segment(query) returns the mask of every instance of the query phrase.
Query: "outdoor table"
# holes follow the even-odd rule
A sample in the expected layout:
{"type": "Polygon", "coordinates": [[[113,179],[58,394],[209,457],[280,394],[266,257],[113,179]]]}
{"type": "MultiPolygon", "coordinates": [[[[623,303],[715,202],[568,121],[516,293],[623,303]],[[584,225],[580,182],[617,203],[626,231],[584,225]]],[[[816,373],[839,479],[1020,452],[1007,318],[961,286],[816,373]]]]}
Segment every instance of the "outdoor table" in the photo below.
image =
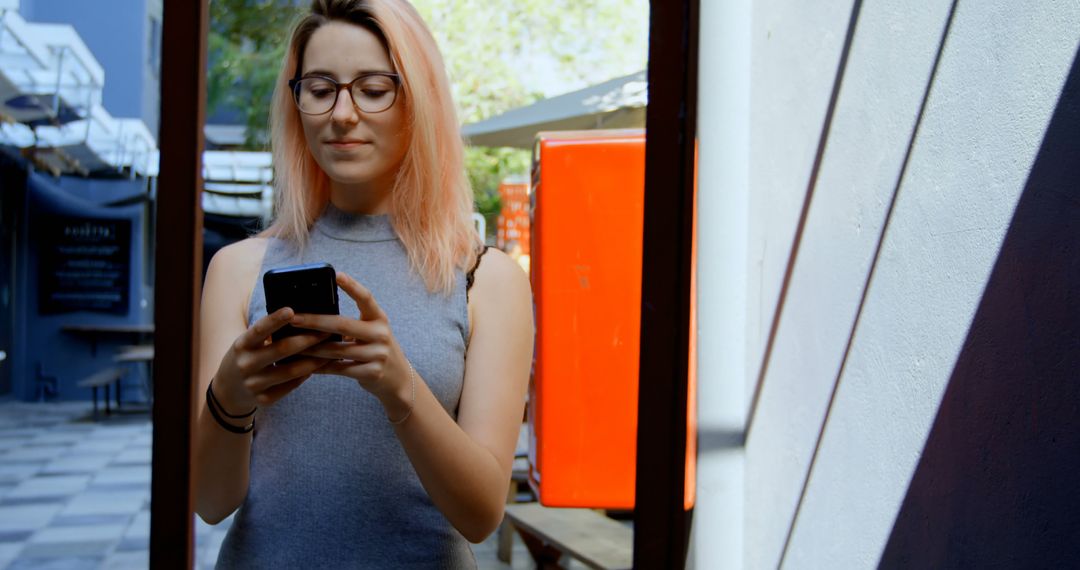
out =
{"type": "Polygon", "coordinates": [[[60,327],[62,331],[74,334],[90,336],[91,344],[91,356],[97,356],[97,343],[99,335],[131,335],[140,340],[145,337],[153,334],[155,329],[153,324],[71,324],[60,327]]]}

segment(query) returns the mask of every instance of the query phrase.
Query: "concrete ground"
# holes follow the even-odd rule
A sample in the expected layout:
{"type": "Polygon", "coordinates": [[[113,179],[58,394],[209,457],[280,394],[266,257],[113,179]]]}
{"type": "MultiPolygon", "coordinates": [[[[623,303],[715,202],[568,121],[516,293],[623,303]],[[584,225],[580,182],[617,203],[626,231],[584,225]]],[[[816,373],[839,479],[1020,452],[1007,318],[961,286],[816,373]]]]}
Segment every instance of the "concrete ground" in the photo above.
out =
{"type": "MultiPolygon", "coordinates": [[[[90,403],[33,403],[1,402],[0,407],[0,568],[128,569],[148,567],[151,440],[151,424],[145,414],[115,415],[97,422],[90,420],[90,403]]],[[[213,527],[196,518],[196,568],[212,568],[231,518],[213,527]]],[[[481,570],[534,568],[519,537],[515,536],[512,566],[499,561],[496,556],[497,534],[473,548],[481,570]]]]}

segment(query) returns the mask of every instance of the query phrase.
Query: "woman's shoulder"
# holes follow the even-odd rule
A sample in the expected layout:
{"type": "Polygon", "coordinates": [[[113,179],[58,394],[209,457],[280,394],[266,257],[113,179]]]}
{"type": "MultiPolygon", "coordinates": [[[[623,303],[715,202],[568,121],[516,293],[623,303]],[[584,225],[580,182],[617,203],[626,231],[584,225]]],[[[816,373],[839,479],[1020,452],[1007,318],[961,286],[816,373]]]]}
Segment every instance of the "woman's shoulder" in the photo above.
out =
{"type": "Polygon", "coordinates": [[[262,264],[270,239],[263,237],[252,237],[228,245],[217,251],[211,260],[207,273],[205,287],[210,288],[221,287],[232,290],[244,291],[245,295],[250,294],[250,290],[241,289],[236,286],[242,284],[253,286],[262,264]]]}
{"type": "MultiPolygon", "coordinates": [[[[488,248],[476,268],[471,292],[468,298],[469,338],[468,345],[471,352],[477,347],[477,339],[483,339],[481,344],[505,346],[520,341],[531,345],[531,336],[533,328],[532,295],[529,278],[514,259],[504,252],[495,248],[488,248]]],[[[491,354],[485,350],[481,350],[481,354],[491,354]]]]}
{"type": "Polygon", "coordinates": [[[216,264],[222,271],[231,272],[237,270],[251,270],[258,271],[269,244],[269,238],[261,237],[251,237],[225,246],[214,255],[211,261],[211,268],[216,264]]]}
{"type": "Polygon", "coordinates": [[[473,274],[469,297],[469,304],[474,305],[499,307],[507,303],[519,302],[532,296],[528,277],[519,265],[507,253],[490,246],[480,257],[473,274]]]}

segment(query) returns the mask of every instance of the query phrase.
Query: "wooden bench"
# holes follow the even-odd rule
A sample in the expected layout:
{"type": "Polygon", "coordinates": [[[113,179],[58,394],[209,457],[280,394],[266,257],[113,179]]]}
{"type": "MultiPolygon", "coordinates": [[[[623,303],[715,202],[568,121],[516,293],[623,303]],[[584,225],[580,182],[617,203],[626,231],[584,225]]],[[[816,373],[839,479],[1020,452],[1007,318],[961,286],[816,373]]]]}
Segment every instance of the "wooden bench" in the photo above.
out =
{"type": "MultiPolygon", "coordinates": [[[[147,402],[152,408],[152,384],[153,368],[152,366],[155,354],[154,345],[150,344],[140,344],[138,345],[126,345],[119,347],[117,354],[113,358],[114,362],[126,364],[140,364],[144,363],[147,365],[145,381],[141,387],[147,402]]],[[[117,399],[119,407],[120,391],[121,384],[117,383],[117,399]]]]}
{"type": "Polygon", "coordinates": [[[117,354],[113,357],[115,362],[151,362],[154,358],[154,345],[126,345],[120,347],[117,354]]]}
{"type": "Polygon", "coordinates": [[[114,367],[102,370],[91,375],[77,382],[77,386],[82,387],[88,387],[92,389],[93,399],[93,417],[95,421],[98,419],[98,387],[105,387],[105,411],[106,415],[111,415],[110,400],[110,386],[116,382],[118,388],[117,393],[117,405],[119,408],[119,382],[126,371],[124,367],[114,367]]]}
{"type": "Polygon", "coordinates": [[[601,569],[628,569],[632,567],[633,538],[632,529],[593,510],[569,508],[548,508],[537,503],[507,504],[505,514],[523,539],[539,568],[565,568],[571,557],[592,568],[601,569]]]}

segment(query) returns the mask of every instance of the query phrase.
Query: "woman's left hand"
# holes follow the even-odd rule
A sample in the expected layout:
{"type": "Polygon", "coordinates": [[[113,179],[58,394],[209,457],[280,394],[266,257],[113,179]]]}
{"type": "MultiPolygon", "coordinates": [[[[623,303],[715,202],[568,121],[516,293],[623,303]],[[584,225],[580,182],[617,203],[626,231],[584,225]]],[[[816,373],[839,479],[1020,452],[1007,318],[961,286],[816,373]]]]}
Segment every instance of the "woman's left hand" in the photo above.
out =
{"type": "Polygon", "coordinates": [[[370,291],[350,276],[342,272],[337,272],[336,282],[357,304],[361,316],[360,320],[338,315],[296,314],[291,322],[293,326],[342,335],[343,342],[323,342],[301,353],[307,355],[332,360],[318,371],[323,374],[335,374],[353,378],[365,389],[377,397],[389,408],[397,409],[409,400],[411,366],[393,335],[388,317],[378,305],[370,291]]]}

